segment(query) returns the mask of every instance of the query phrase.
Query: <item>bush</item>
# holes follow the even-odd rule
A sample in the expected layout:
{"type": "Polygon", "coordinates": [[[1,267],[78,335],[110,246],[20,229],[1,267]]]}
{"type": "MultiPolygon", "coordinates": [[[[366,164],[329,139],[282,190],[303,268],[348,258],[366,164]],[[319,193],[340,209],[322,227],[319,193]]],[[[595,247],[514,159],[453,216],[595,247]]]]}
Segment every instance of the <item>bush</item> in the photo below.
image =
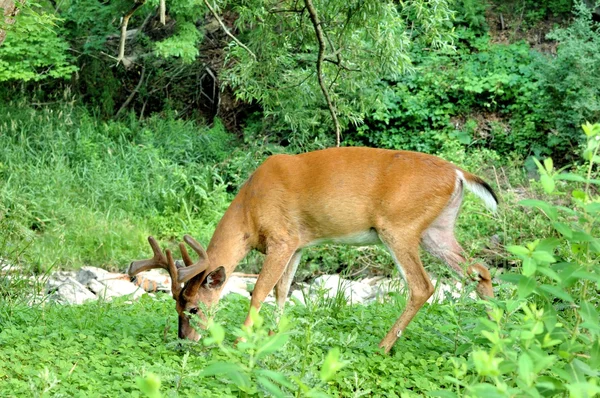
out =
{"type": "Polygon", "coordinates": [[[600,303],[596,292],[600,287],[600,244],[597,239],[599,225],[600,199],[592,187],[600,184],[600,180],[593,178],[600,160],[600,124],[583,126],[587,139],[587,145],[583,157],[588,164],[586,177],[576,174],[555,172],[551,159],[546,159],[543,165],[537,161],[544,190],[549,194],[561,197],[568,195],[559,188],[562,180],[574,181],[582,186],[571,193],[571,205],[567,207],[538,200],[524,200],[521,205],[540,209],[555,229],[556,235],[523,245],[508,246],[508,250],[521,260],[521,272],[501,275],[501,279],[516,285],[516,289],[508,289],[508,299],[495,301],[490,306],[490,319],[480,319],[480,325],[469,337],[473,351],[467,361],[459,357],[454,357],[455,373],[450,379],[455,383],[457,393],[463,389],[468,395],[507,396],[524,393],[530,396],[545,396],[564,394],[575,397],[590,397],[600,393],[598,382],[600,363],[600,325],[597,310],[600,303]]]}

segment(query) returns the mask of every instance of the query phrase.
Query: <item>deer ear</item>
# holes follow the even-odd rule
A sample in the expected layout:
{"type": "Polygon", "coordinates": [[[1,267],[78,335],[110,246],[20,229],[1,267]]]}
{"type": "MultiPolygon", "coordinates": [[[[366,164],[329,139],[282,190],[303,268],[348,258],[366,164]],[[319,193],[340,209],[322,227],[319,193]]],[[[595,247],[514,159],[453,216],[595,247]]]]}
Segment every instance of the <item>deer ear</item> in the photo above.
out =
{"type": "Polygon", "coordinates": [[[226,279],[225,267],[221,266],[209,273],[205,278],[203,284],[202,282],[202,287],[210,290],[215,289],[221,287],[225,283],[226,279]]]}

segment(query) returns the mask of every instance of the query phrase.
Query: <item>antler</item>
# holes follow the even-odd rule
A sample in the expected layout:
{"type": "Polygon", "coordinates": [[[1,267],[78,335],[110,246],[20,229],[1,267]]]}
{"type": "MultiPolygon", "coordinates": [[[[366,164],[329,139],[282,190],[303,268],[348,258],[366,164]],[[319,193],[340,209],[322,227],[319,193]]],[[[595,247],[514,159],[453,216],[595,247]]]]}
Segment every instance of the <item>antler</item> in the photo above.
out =
{"type": "Polygon", "coordinates": [[[178,270],[177,281],[180,283],[184,283],[203,272],[207,269],[209,264],[208,259],[208,255],[200,243],[199,243],[189,235],[184,235],[184,241],[198,254],[199,260],[195,263],[193,263],[183,243],[179,245],[184,263],[187,266],[178,270]]]}
{"type": "MultiPolygon", "coordinates": [[[[181,286],[178,282],[178,274],[179,268],[175,263],[170,250],[166,249],[166,257],[162,252],[157,242],[154,237],[149,236],[148,241],[152,248],[154,255],[152,259],[133,261],[128,268],[128,274],[132,277],[141,272],[156,268],[162,268],[168,271],[171,278],[171,289],[173,298],[177,300],[181,290],[181,286]]],[[[186,261],[186,256],[189,261],[189,256],[185,252],[184,261],[186,261]]]]}
{"type": "Polygon", "coordinates": [[[178,299],[182,288],[181,284],[177,280],[178,273],[178,269],[174,261],[170,250],[166,248],[166,254],[168,265],[168,270],[171,277],[171,289],[173,297],[176,301],[178,299]]]}
{"type": "Polygon", "coordinates": [[[141,272],[156,268],[161,268],[169,270],[169,266],[167,260],[161,251],[159,246],[157,242],[153,236],[149,236],[148,241],[153,250],[154,256],[153,258],[145,260],[140,260],[131,262],[128,269],[128,274],[132,277],[141,272]]]}

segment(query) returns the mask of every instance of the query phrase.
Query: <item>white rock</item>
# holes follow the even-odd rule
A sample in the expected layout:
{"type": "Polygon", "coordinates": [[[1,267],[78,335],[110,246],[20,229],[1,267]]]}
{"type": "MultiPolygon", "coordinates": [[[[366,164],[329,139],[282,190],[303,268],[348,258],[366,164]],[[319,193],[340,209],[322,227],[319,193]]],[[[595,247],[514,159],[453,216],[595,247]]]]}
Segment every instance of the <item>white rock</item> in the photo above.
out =
{"type": "Polygon", "coordinates": [[[97,299],[96,295],[89,290],[75,279],[73,276],[58,273],[53,275],[48,281],[47,286],[47,291],[52,294],[52,299],[60,303],[69,304],[81,304],[88,301],[97,299]]]}
{"type": "Polygon", "coordinates": [[[297,300],[300,304],[305,305],[306,305],[305,300],[305,296],[302,290],[293,290],[290,298],[289,301],[294,302],[294,301],[290,299],[293,298],[297,300]]]}
{"type": "Polygon", "coordinates": [[[339,294],[343,294],[347,302],[352,303],[361,303],[375,298],[378,291],[368,284],[358,281],[352,281],[341,278],[339,275],[323,275],[315,279],[315,280],[311,290],[316,287],[318,288],[328,290],[327,296],[331,298],[335,297],[339,294]]]}
{"type": "Polygon", "coordinates": [[[232,274],[227,280],[225,285],[221,293],[221,297],[231,293],[236,293],[248,298],[252,297],[248,291],[248,284],[255,284],[257,279],[253,278],[239,277],[232,274]]]}
{"type": "Polygon", "coordinates": [[[165,270],[159,269],[151,269],[151,270],[142,272],[136,275],[134,279],[134,283],[145,291],[150,292],[162,291],[163,292],[171,292],[171,279],[169,274],[165,270]]]}
{"type": "Polygon", "coordinates": [[[127,295],[131,295],[133,299],[137,299],[146,292],[133,283],[126,280],[118,279],[108,279],[103,281],[99,281],[94,279],[90,281],[89,288],[100,298],[108,300],[113,298],[127,295]]]}
{"type": "Polygon", "coordinates": [[[84,285],[88,286],[91,280],[96,280],[101,281],[118,279],[129,280],[129,276],[125,274],[109,272],[101,268],[90,266],[83,266],[78,270],[76,277],[77,281],[84,285]]]}

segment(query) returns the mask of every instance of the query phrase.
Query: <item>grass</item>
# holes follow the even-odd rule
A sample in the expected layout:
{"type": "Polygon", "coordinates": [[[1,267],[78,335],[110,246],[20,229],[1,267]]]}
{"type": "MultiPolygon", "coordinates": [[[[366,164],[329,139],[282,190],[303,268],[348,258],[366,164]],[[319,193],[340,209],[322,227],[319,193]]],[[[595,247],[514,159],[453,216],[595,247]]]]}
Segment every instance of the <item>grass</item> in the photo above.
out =
{"type": "MultiPolygon", "coordinates": [[[[217,345],[180,344],[176,335],[177,328],[173,300],[164,294],[154,298],[146,296],[132,304],[123,299],[109,303],[101,302],[75,306],[24,307],[1,328],[0,336],[0,396],[135,396],[140,394],[138,379],[154,373],[161,381],[160,392],[167,396],[240,396],[240,389],[225,377],[201,376],[201,371],[213,362],[231,360],[217,345]]],[[[428,305],[421,311],[390,356],[376,355],[377,345],[404,306],[404,297],[395,293],[384,302],[365,306],[353,305],[288,306],[286,314],[293,324],[285,333],[288,340],[280,349],[259,360],[260,368],[275,371],[290,379],[295,377],[308,386],[319,385],[322,390],[333,396],[358,396],[386,392],[387,396],[407,396],[452,387],[443,376],[454,369],[450,358],[462,342],[453,329],[475,327],[477,316],[483,313],[482,306],[466,302],[455,307],[462,320],[458,326],[443,305],[428,305]],[[340,347],[342,361],[347,362],[332,382],[320,383],[319,373],[327,353],[334,347],[340,347]]],[[[226,329],[224,346],[232,347],[248,308],[248,300],[236,295],[230,295],[223,300],[215,320],[226,329]]],[[[272,320],[272,309],[265,305],[264,316],[272,320]]],[[[243,354],[233,358],[246,366],[243,354]]],[[[268,391],[258,386],[258,396],[264,396],[268,391]]],[[[261,329],[273,327],[267,320],[261,329]]],[[[287,397],[294,389],[285,389],[287,397]]]]}
{"type": "MultiPolygon", "coordinates": [[[[8,103],[0,113],[0,219],[10,218],[12,227],[2,230],[5,235],[18,230],[20,234],[5,240],[5,251],[13,251],[24,239],[30,242],[24,262],[39,273],[52,268],[75,269],[83,265],[94,265],[113,270],[123,270],[132,259],[145,257],[148,253],[146,238],[150,233],[167,245],[173,245],[187,232],[206,245],[215,227],[237,188],[264,157],[280,150],[267,145],[246,151],[241,144],[233,142],[218,121],[211,129],[189,122],[156,117],[142,121],[132,118],[118,122],[101,122],[84,109],[65,104],[37,109],[21,103],[8,103]]],[[[348,268],[353,275],[364,268],[383,274],[390,274],[394,267],[387,253],[378,248],[362,250],[329,246],[306,250],[299,278],[304,279],[321,273],[341,272],[348,268]]],[[[467,195],[457,234],[469,253],[478,253],[496,233],[503,239],[509,238],[472,195],[467,195]]],[[[481,166],[499,164],[499,158],[490,152],[481,151],[467,154],[462,147],[449,144],[442,156],[494,182],[493,170],[481,166]]],[[[251,256],[241,267],[247,271],[256,273],[261,262],[260,256],[251,256]]],[[[535,229],[519,222],[524,234],[533,236],[535,229]]],[[[516,215],[508,206],[507,219],[516,215]]],[[[431,258],[428,263],[439,264],[431,258]]]]}
{"type": "Polygon", "coordinates": [[[121,268],[133,258],[143,256],[147,250],[145,240],[150,233],[166,240],[181,236],[184,231],[195,234],[206,242],[229,200],[225,186],[214,172],[214,164],[223,159],[228,143],[226,133],[217,125],[211,131],[186,122],[151,119],[143,123],[132,120],[128,123],[99,122],[83,110],[69,108],[36,110],[16,104],[9,104],[0,114],[0,144],[4,150],[0,154],[0,213],[2,217],[19,216],[18,224],[37,242],[29,250],[31,264],[41,271],[55,264],[63,268],[76,268],[87,263],[110,268],[121,268]]]}
{"type": "MultiPolygon", "coordinates": [[[[516,290],[503,286],[491,320],[483,317],[483,306],[467,298],[423,307],[389,357],[377,355],[377,344],[402,311],[406,300],[402,294],[392,293],[381,302],[365,306],[347,306],[337,299],[287,307],[286,316],[292,323],[271,337],[266,331],[274,326],[272,309],[263,309],[264,325],[254,330],[240,330],[249,301],[232,295],[223,300],[208,337],[198,344],[183,344],[177,340],[174,302],[169,296],[145,297],[131,304],[126,299],[75,306],[27,305],[29,293],[43,288],[42,284],[31,284],[25,274],[90,264],[120,270],[132,259],[149,255],[145,236],[152,234],[171,246],[187,232],[206,243],[237,187],[262,158],[275,149],[255,148],[249,153],[230,143],[218,123],[211,129],[167,118],[101,123],[83,109],[69,107],[33,109],[13,102],[0,111],[0,257],[25,269],[20,278],[0,277],[0,396],[159,396],[158,391],[166,396],[318,396],[322,392],[335,396],[377,395],[508,396],[527,390],[533,397],[541,391],[592,397],[598,389],[600,350],[596,312],[589,285],[597,278],[597,266],[584,259],[597,257],[581,254],[581,244],[562,240],[541,212],[515,205],[518,195],[547,199],[539,183],[528,183],[517,159],[503,159],[488,150],[469,151],[448,141],[441,156],[495,183],[502,200],[499,215],[490,215],[473,195],[466,195],[457,230],[458,239],[470,255],[481,254],[489,265],[520,269],[520,262],[503,252],[504,245],[522,245],[543,236],[550,239],[512,250],[545,275],[509,275],[508,279],[519,280],[516,290]],[[247,343],[233,347],[237,336],[247,336],[247,343]],[[496,247],[489,240],[496,234],[501,244],[496,247]],[[575,280],[576,272],[585,282],[575,280]]],[[[308,249],[298,279],[343,270],[358,277],[373,268],[380,274],[391,274],[391,260],[380,248],[358,249],[331,247],[308,249]]],[[[423,260],[429,272],[444,277],[447,269],[426,255],[423,260]]],[[[256,272],[260,266],[260,256],[252,256],[239,268],[256,272]]],[[[571,188],[556,180],[563,192],[552,199],[566,205],[571,188]]]]}

